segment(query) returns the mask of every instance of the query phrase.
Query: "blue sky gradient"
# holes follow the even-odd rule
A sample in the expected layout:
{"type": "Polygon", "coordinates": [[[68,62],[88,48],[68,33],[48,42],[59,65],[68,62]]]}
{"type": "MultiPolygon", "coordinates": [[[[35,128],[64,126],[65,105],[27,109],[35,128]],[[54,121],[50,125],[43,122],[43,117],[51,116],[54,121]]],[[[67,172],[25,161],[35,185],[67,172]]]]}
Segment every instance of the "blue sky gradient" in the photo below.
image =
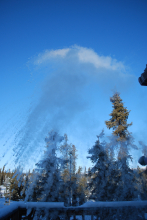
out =
{"type": "MultiPolygon", "coordinates": [[[[111,134],[113,130],[108,130],[105,125],[104,121],[109,120],[112,109],[112,104],[110,100],[114,90],[117,89],[127,109],[131,111],[129,116],[128,123],[133,122],[133,125],[129,129],[135,139],[135,144],[139,147],[138,141],[142,141],[147,145],[146,137],[147,125],[147,116],[146,118],[147,106],[146,101],[147,87],[141,86],[138,82],[138,78],[144,70],[147,62],[147,39],[146,41],[147,31],[146,25],[147,17],[147,0],[133,1],[110,1],[106,0],[102,1],[78,0],[71,1],[65,0],[61,1],[57,0],[52,1],[42,0],[10,0],[0,2],[0,52],[0,74],[1,78],[0,83],[0,143],[1,147],[0,162],[0,167],[7,163],[7,168],[13,168],[19,164],[31,168],[44,152],[44,139],[52,128],[58,129],[62,136],[65,132],[69,137],[69,142],[73,143],[77,148],[78,152],[78,165],[90,167],[92,163],[86,158],[88,148],[92,146],[96,140],[96,136],[104,129],[106,136],[111,134]]],[[[132,151],[134,161],[131,166],[136,167],[138,159],[142,154],[142,149],[136,151],[132,151]]]]}

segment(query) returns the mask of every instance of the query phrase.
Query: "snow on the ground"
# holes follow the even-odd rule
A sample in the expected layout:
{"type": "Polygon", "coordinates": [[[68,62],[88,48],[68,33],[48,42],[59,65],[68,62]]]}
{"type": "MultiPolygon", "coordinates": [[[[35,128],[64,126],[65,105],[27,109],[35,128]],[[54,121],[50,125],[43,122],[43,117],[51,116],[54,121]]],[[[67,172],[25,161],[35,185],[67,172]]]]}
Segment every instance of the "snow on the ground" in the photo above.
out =
{"type": "Polygon", "coordinates": [[[0,197],[4,197],[4,193],[6,192],[6,187],[4,185],[0,185],[0,197]]]}

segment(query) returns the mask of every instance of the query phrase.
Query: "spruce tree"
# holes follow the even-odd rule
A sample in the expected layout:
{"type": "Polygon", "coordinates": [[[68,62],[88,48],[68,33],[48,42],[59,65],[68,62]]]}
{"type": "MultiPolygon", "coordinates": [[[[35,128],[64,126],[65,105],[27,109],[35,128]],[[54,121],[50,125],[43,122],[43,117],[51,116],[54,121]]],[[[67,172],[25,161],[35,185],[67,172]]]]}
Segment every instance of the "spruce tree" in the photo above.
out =
{"type": "MultiPolygon", "coordinates": [[[[31,176],[30,180],[30,184],[26,192],[26,194],[25,201],[54,202],[61,202],[60,190],[61,184],[61,177],[60,175],[62,167],[62,161],[61,159],[57,157],[57,152],[59,148],[59,144],[61,143],[64,138],[54,131],[50,131],[49,136],[45,139],[46,145],[46,150],[43,158],[36,164],[36,168],[31,176]]],[[[37,209],[35,213],[35,219],[41,219],[41,215],[48,219],[50,219],[50,214],[46,209],[46,211],[42,213],[42,211],[38,209],[37,209]]]]}
{"type": "Polygon", "coordinates": [[[104,141],[102,142],[101,143],[99,139],[104,137],[104,133],[103,129],[102,131],[98,137],[98,140],[96,141],[94,146],[90,149],[88,151],[89,154],[92,154],[86,158],[90,158],[92,163],[94,164],[94,165],[90,171],[91,175],[91,180],[89,184],[89,189],[91,194],[89,199],[93,199],[97,201],[104,201],[109,200],[108,195],[108,186],[111,184],[108,182],[109,170],[109,160],[108,155],[106,151],[106,142],[104,141]]]}
{"type": "Polygon", "coordinates": [[[64,142],[60,147],[60,152],[62,156],[63,161],[63,165],[61,173],[63,181],[66,182],[69,180],[70,176],[70,162],[69,155],[71,148],[70,144],[68,144],[68,138],[66,133],[64,136],[64,142]]]}
{"type": "Polygon", "coordinates": [[[25,193],[28,189],[30,182],[30,180],[31,174],[29,169],[29,172],[25,174],[24,175],[23,187],[21,193],[23,201],[25,198],[25,193]]]}
{"type": "Polygon", "coordinates": [[[71,161],[71,171],[70,169],[71,175],[71,181],[72,197],[72,206],[76,206],[77,204],[77,182],[76,171],[76,167],[77,153],[76,155],[77,150],[75,146],[76,145],[71,145],[71,159],[70,157],[71,161]]]}
{"type": "Polygon", "coordinates": [[[77,152],[75,145],[69,144],[68,143],[68,138],[66,134],[64,136],[64,141],[63,145],[60,146],[60,151],[62,155],[63,165],[61,175],[63,182],[62,181],[61,193],[62,201],[64,201],[65,206],[69,206],[71,202],[70,200],[72,200],[72,206],[74,206],[77,204],[76,191],[77,187],[76,180],[76,161],[77,157],[76,150],[77,152]]]}
{"type": "MultiPolygon", "coordinates": [[[[113,96],[113,97],[109,98],[113,105],[113,110],[110,116],[112,116],[110,120],[108,121],[104,121],[108,129],[113,128],[113,133],[112,133],[115,137],[112,138],[115,139],[113,138],[117,137],[115,144],[116,149],[117,147],[118,155],[118,164],[119,168],[122,167],[122,162],[124,165],[124,162],[126,167],[130,158],[132,161],[132,157],[130,155],[130,148],[137,149],[139,148],[137,146],[133,144],[134,140],[133,135],[132,137],[131,132],[128,131],[128,127],[132,125],[132,121],[130,124],[127,124],[127,120],[129,115],[130,110],[129,112],[123,105],[122,100],[120,97],[118,92],[115,92],[113,96]]],[[[112,155],[114,152],[115,151],[112,151],[112,155]]]]}
{"type": "Polygon", "coordinates": [[[88,185],[87,181],[86,172],[82,173],[82,167],[79,166],[77,173],[77,182],[78,184],[77,191],[78,205],[81,205],[86,202],[89,196],[89,190],[87,189],[88,185]]]}
{"type": "Polygon", "coordinates": [[[111,114],[110,115],[111,117],[109,121],[105,121],[106,126],[110,129],[113,128],[113,134],[118,136],[118,139],[116,140],[120,141],[126,139],[126,138],[128,134],[128,127],[132,125],[132,121],[130,124],[127,124],[127,120],[129,115],[130,110],[129,112],[123,105],[122,100],[120,97],[120,93],[117,92],[116,91],[112,97],[110,97],[110,101],[111,101],[113,106],[113,110],[111,114]]]}
{"type": "Polygon", "coordinates": [[[115,195],[115,199],[118,200],[131,200],[135,199],[137,195],[136,184],[137,184],[136,179],[134,172],[130,169],[129,165],[129,161],[132,160],[132,156],[130,154],[130,150],[131,148],[136,149],[138,149],[136,145],[133,144],[134,140],[133,135],[132,137],[131,132],[128,131],[128,127],[132,125],[132,123],[128,124],[127,125],[127,121],[129,114],[130,110],[129,112],[123,105],[122,100],[120,97],[118,92],[115,92],[114,95],[110,99],[113,105],[113,110],[110,116],[112,116],[110,120],[109,121],[105,121],[106,125],[109,129],[113,127],[113,138],[111,139],[115,139],[117,140],[113,142],[116,148],[117,146],[117,151],[118,155],[117,156],[118,160],[116,161],[117,171],[116,169],[117,176],[117,181],[118,179],[115,195]]]}
{"type": "Polygon", "coordinates": [[[11,200],[16,201],[22,200],[23,198],[22,193],[21,193],[23,189],[23,174],[18,177],[17,172],[17,170],[15,170],[15,171],[12,178],[10,180],[9,195],[11,200]]]}
{"type": "Polygon", "coordinates": [[[60,169],[59,165],[60,161],[58,157],[57,156],[58,143],[60,143],[63,139],[63,137],[59,136],[57,132],[52,131],[49,133],[49,137],[45,138],[46,146],[46,150],[43,159],[39,161],[36,165],[36,169],[34,171],[32,175],[30,186],[26,192],[26,200],[32,201],[33,200],[47,202],[54,202],[59,200],[59,190],[60,182],[59,184],[60,178],[60,169]],[[36,199],[34,195],[32,199],[32,195],[29,193],[33,193],[31,192],[36,192],[36,199]]]}

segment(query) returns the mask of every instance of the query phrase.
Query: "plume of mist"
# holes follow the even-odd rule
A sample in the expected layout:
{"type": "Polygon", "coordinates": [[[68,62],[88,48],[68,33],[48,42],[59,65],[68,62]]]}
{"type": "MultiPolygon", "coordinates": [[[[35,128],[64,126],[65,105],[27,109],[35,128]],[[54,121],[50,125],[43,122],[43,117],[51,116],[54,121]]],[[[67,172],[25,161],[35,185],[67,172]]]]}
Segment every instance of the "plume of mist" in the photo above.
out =
{"type": "Polygon", "coordinates": [[[68,127],[77,120],[78,116],[83,114],[92,106],[92,102],[89,97],[94,97],[99,100],[98,93],[96,95],[93,88],[97,88],[97,92],[101,91],[110,94],[111,90],[115,85],[120,91],[127,90],[133,83],[135,78],[131,75],[127,74],[127,71],[123,63],[114,59],[109,56],[100,56],[91,49],[76,46],[57,50],[47,50],[39,54],[37,57],[31,58],[27,64],[33,73],[33,76],[37,81],[38,90],[41,91],[37,103],[28,115],[25,126],[20,131],[19,141],[14,148],[15,158],[15,162],[25,166],[26,160],[29,162],[36,161],[41,154],[42,148],[44,145],[44,140],[49,130],[54,129],[62,132],[66,132],[68,127]]]}

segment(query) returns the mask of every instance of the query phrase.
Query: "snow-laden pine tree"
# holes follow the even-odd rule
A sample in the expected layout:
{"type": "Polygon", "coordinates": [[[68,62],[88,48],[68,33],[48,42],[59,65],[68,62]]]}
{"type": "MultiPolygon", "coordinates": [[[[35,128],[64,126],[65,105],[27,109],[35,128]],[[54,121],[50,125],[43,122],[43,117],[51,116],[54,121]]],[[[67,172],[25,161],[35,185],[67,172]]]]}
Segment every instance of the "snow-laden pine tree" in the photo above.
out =
{"type": "Polygon", "coordinates": [[[82,167],[79,166],[78,170],[76,174],[77,178],[77,193],[78,205],[81,205],[87,201],[90,195],[89,194],[89,190],[87,189],[88,183],[88,179],[86,175],[86,168],[85,167],[85,171],[83,174],[82,171],[82,167]]]}
{"type": "Polygon", "coordinates": [[[76,145],[71,145],[71,158],[70,156],[71,162],[71,181],[72,197],[72,206],[74,206],[78,205],[77,198],[77,186],[78,188],[77,182],[76,169],[76,165],[77,153],[76,155],[77,150],[75,146],[76,145]]]}
{"type": "Polygon", "coordinates": [[[101,142],[100,141],[99,139],[104,137],[104,131],[103,129],[99,136],[97,136],[98,140],[96,141],[94,146],[90,149],[88,151],[89,154],[92,154],[86,158],[90,158],[91,161],[94,165],[90,171],[91,179],[89,185],[89,189],[91,194],[89,198],[89,199],[93,199],[96,201],[109,201],[113,200],[113,191],[115,191],[115,184],[110,178],[112,174],[111,163],[111,161],[110,161],[107,149],[107,145],[105,141],[101,142]]]}
{"type": "Polygon", "coordinates": [[[117,156],[118,160],[117,161],[117,170],[119,171],[119,175],[116,194],[115,193],[116,200],[132,200],[137,196],[136,187],[136,181],[135,173],[129,167],[129,161],[133,159],[132,158],[130,154],[130,150],[133,149],[138,149],[136,145],[133,144],[134,140],[133,136],[131,134],[128,130],[128,127],[132,125],[132,123],[128,124],[127,125],[127,120],[129,115],[129,111],[123,105],[121,97],[120,99],[120,94],[116,91],[113,96],[110,98],[110,102],[111,100],[113,106],[113,110],[111,114],[110,113],[111,118],[109,121],[105,121],[106,125],[109,129],[113,127],[113,134],[118,142],[115,142],[115,146],[117,150],[118,155],[117,156]]]}
{"type": "MultiPolygon", "coordinates": [[[[59,144],[63,141],[64,137],[60,136],[57,132],[53,131],[51,131],[50,133],[49,131],[49,136],[45,139],[46,145],[46,151],[45,151],[43,159],[39,161],[36,165],[37,167],[34,171],[33,175],[31,176],[29,188],[27,189],[26,194],[25,201],[33,201],[38,202],[36,201],[43,202],[61,202],[60,191],[60,185],[62,180],[61,177],[61,173],[62,161],[61,159],[57,157],[57,150],[59,150],[59,144]]],[[[34,219],[40,219],[42,215],[43,218],[43,216],[44,210],[36,210],[35,214],[34,219]]],[[[49,218],[49,212],[46,211],[45,214],[44,218],[49,218]]]]}
{"type": "Polygon", "coordinates": [[[62,156],[61,158],[63,161],[63,168],[61,174],[63,182],[62,183],[61,192],[60,196],[62,197],[62,201],[64,201],[65,206],[71,206],[69,205],[75,206],[77,202],[76,197],[76,191],[77,187],[76,178],[76,161],[77,157],[76,150],[77,152],[75,145],[69,144],[68,143],[68,138],[66,134],[64,136],[64,142],[60,147],[60,151],[62,156]]]}
{"type": "Polygon", "coordinates": [[[68,145],[68,138],[66,134],[64,136],[64,141],[62,145],[60,147],[61,158],[63,159],[63,169],[62,167],[61,177],[63,181],[62,180],[61,187],[60,196],[61,196],[63,203],[64,201],[65,206],[69,206],[70,204],[71,191],[70,180],[70,158],[69,158],[71,147],[69,143],[68,145]]]}
{"type": "Polygon", "coordinates": [[[138,182],[136,172],[132,171],[134,170],[130,168],[129,163],[130,162],[132,161],[132,156],[130,155],[130,151],[133,147],[133,149],[137,149],[136,145],[133,144],[134,140],[133,136],[129,133],[126,138],[125,140],[121,141],[118,142],[119,146],[120,146],[118,154],[118,158],[117,163],[119,174],[120,177],[118,183],[116,196],[116,200],[125,201],[130,201],[138,198],[138,195],[139,193],[137,189],[138,182]]]}
{"type": "Polygon", "coordinates": [[[9,191],[9,198],[12,200],[16,201],[23,200],[24,198],[23,192],[24,188],[24,175],[21,169],[20,168],[19,166],[17,169],[15,169],[14,173],[11,174],[10,182],[9,191]]]}

